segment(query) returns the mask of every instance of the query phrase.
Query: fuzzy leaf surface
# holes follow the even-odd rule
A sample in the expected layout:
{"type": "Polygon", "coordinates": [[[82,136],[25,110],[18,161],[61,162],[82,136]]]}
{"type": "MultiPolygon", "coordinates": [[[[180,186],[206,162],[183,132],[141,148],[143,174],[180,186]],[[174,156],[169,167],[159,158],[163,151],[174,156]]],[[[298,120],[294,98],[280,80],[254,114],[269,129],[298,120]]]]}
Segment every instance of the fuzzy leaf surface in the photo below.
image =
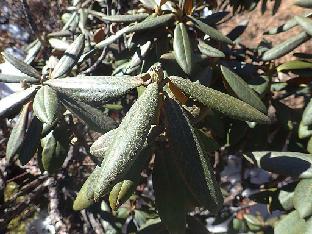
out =
{"type": "Polygon", "coordinates": [[[253,107],[246,103],[238,99],[231,96],[210,88],[208,88],[200,84],[196,83],[190,81],[179,77],[174,77],[172,76],[168,78],[179,88],[188,95],[196,99],[208,107],[213,110],[221,113],[229,117],[234,119],[238,119],[244,121],[251,121],[261,123],[269,123],[269,118],[265,115],[253,107]]]}

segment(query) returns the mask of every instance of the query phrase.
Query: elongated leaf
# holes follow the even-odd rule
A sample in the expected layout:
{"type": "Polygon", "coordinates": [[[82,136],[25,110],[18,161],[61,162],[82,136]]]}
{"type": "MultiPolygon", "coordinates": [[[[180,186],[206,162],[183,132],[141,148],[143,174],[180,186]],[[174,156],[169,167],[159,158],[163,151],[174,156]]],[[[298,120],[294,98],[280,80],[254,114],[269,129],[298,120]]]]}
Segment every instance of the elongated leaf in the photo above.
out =
{"type": "Polygon", "coordinates": [[[47,35],[48,38],[63,37],[71,37],[73,36],[73,32],[72,32],[68,30],[62,30],[60,31],[52,32],[47,35]]]}
{"type": "Polygon", "coordinates": [[[37,89],[36,87],[32,87],[25,90],[18,92],[12,94],[0,100],[0,118],[4,118],[8,116],[14,112],[23,105],[36,93],[37,89]]]}
{"type": "Polygon", "coordinates": [[[116,129],[114,129],[106,133],[100,137],[94,142],[90,148],[90,152],[93,156],[97,157],[100,161],[104,160],[108,152],[108,150],[110,146],[113,142],[114,141],[114,137],[118,130],[118,128],[116,129]]]}
{"type": "Polygon", "coordinates": [[[220,57],[225,57],[225,54],[221,51],[203,42],[200,42],[198,46],[199,49],[201,53],[202,53],[210,57],[214,57],[218,58],[216,57],[222,58],[220,57]]]}
{"type": "Polygon", "coordinates": [[[290,192],[282,190],[281,190],[278,196],[279,201],[282,206],[285,210],[292,210],[294,207],[294,202],[293,204],[294,196],[294,192],[290,192]]]}
{"type": "Polygon", "coordinates": [[[169,22],[174,18],[174,14],[170,13],[171,14],[160,15],[162,16],[152,17],[147,19],[130,27],[127,31],[127,33],[136,32],[155,29],[162,26],[166,25],[169,22]]]}
{"type": "Polygon", "coordinates": [[[80,210],[84,209],[88,207],[94,203],[94,192],[95,184],[96,184],[98,180],[100,175],[101,169],[98,165],[85,182],[77,195],[77,196],[73,204],[73,209],[77,211],[80,210]]]}
{"type": "Polygon", "coordinates": [[[142,13],[144,14],[127,15],[105,15],[103,14],[99,15],[98,13],[98,16],[100,16],[102,20],[111,22],[124,23],[129,23],[138,21],[142,21],[143,20],[149,16],[149,14],[148,14],[142,13]]]}
{"type": "Polygon", "coordinates": [[[312,124],[312,99],[311,99],[305,109],[302,116],[302,124],[308,126],[312,124]]]}
{"type": "Polygon", "coordinates": [[[63,56],[59,61],[55,67],[51,75],[51,78],[56,79],[54,78],[59,78],[63,76],[69,72],[75,65],[78,61],[84,49],[85,43],[85,38],[83,34],[80,34],[75,40],[68,48],[65,52],[63,56]]]}
{"type": "Polygon", "coordinates": [[[289,70],[306,69],[312,69],[312,64],[311,62],[307,62],[299,60],[295,60],[293,61],[289,61],[277,67],[277,71],[280,72],[285,70],[289,70]]]}
{"type": "Polygon", "coordinates": [[[108,192],[112,187],[129,169],[142,149],[147,137],[152,124],[155,120],[157,112],[159,99],[158,88],[158,83],[153,83],[148,86],[144,92],[130,109],[118,128],[118,131],[114,138],[114,141],[111,145],[107,154],[107,160],[104,160],[101,167],[100,177],[95,189],[95,200],[98,200],[108,192]]]}
{"type": "Polygon", "coordinates": [[[304,233],[306,226],[305,220],[300,218],[299,213],[295,210],[288,214],[284,217],[275,225],[274,230],[274,234],[293,234],[304,233]]]}
{"type": "MultiPolygon", "coordinates": [[[[130,28],[130,26],[126,26],[128,27],[125,27],[120,30],[115,34],[108,37],[104,40],[96,44],[95,47],[97,49],[102,49],[106,47],[114,42],[127,33],[130,28]]],[[[84,54],[82,57],[86,57],[88,56],[84,54]]],[[[92,49],[88,54],[92,53],[92,49]]]]}
{"type": "Polygon", "coordinates": [[[185,195],[186,191],[185,190],[184,183],[177,170],[176,166],[174,162],[175,159],[173,155],[171,150],[163,148],[157,151],[155,157],[155,165],[153,169],[153,186],[155,194],[155,205],[157,209],[160,216],[161,220],[166,226],[170,234],[171,233],[177,233],[181,234],[185,233],[186,229],[186,218],[185,195]]]}
{"type": "Polygon", "coordinates": [[[45,82],[54,89],[63,94],[76,100],[85,102],[90,103],[104,103],[113,99],[121,96],[125,94],[130,90],[135,88],[143,84],[143,80],[139,77],[121,77],[99,76],[83,76],[79,77],[76,77],[60,79],[55,79],[45,82]]]}
{"type": "Polygon", "coordinates": [[[261,168],[270,172],[287,176],[290,176],[302,178],[312,178],[312,169],[311,167],[312,159],[311,155],[295,152],[278,152],[261,151],[257,152],[247,153],[243,155],[249,162],[261,168]]]}
{"type": "Polygon", "coordinates": [[[18,151],[24,140],[25,135],[27,126],[28,118],[28,112],[30,103],[29,103],[25,105],[24,104],[23,108],[20,113],[18,120],[16,124],[12,130],[7,144],[6,151],[6,156],[7,160],[9,160],[14,156],[15,156],[18,151]]]}
{"type": "Polygon", "coordinates": [[[263,61],[267,61],[279,58],[285,55],[293,50],[308,40],[309,40],[310,37],[309,36],[306,32],[303,32],[277,45],[264,53],[262,59],[263,61]]]}
{"type": "MultiPolygon", "coordinates": [[[[130,61],[126,64],[125,63],[125,68],[122,64],[122,68],[121,71],[123,75],[129,75],[139,68],[140,68],[140,64],[145,60],[147,55],[151,48],[152,44],[152,42],[151,41],[147,41],[146,43],[139,47],[137,51],[132,57],[130,61]]],[[[120,69],[117,68],[113,73],[113,75],[120,73],[120,69]]]]}
{"type": "Polygon", "coordinates": [[[265,35],[272,35],[277,34],[283,32],[285,32],[295,27],[296,25],[297,27],[297,21],[293,18],[287,21],[286,22],[286,23],[281,25],[277,27],[270,28],[269,30],[264,32],[265,35]]]}
{"type": "Polygon", "coordinates": [[[197,203],[205,207],[213,213],[217,213],[222,206],[223,202],[223,198],[221,192],[214,175],[212,166],[210,165],[208,153],[204,149],[202,143],[197,137],[187,117],[177,102],[171,99],[165,101],[165,108],[167,117],[168,125],[167,127],[169,132],[170,141],[176,153],[175,161],[178,163],[177,167],[186,184],[190,192],[196,200],[197,203]]]}
{"type": "Polygon", "coordinates": [[[56,119],[59,114],[60,110],[60,105],[56,91],[51,88],[50,87],[45,85],[40,88],[37,93],[34,99],[33,106],[34,113],[38,118],[41,122],[51,125],[56,119]]]}
{"type": "Polygon", "coordinates": [[[42,45],[40,41],[37,39],[31,48],[28,49],[28,52],[26,58],[24,60],[25,63],[30,64],[32,63],[40,51],[42,45]]]}
{"type": "Polygon", "coordinates": [[[95,131],[104,133],[109,131],[116,127],[116,123],[114,120],[98,109],[87,104],[83,102],[77,101],[76,100],[64,97],[61,97],[62,104],[70,111],[87,124],[90,128],[91,129],[95,131]]]}
{"type": "Polygon", "coordinates": [[[192,21],[193,22],[195,27],[202,31],[204,33],[208,35],[213,39],[219,41],[229,44],[233,44],[233,41],[229,39],[229,38],[225,36],[217,30],[210,26],[195,18],[191,16],[188,16],[192,21]]]}
{"type": "Polygon", "coordinates": [[[302,179],[298,184],[295,189],[293,203],[294,201],[294,206],[297,211],[298,211],[300,218],[306,218],[312,215],[312,179],[302,179]]]}
{"type": "Polygon", "coordinates": [[[65,129],[57,128],[56,129],[51,131],[46,137],[41,140],[41,144],[43,149],[42,154],[42,163],[44,170],[48,171],[49,175],[57,171],[63,165],[64,161],[67,156],[69,143],[69,133],[63,130],[65,129]]]}
{"type": "Polygon", "coordinates": [[[308,8],[312,8],[312,4],[310,0],[297,0],[295,3],[296,5],[301,7],[308,8]]]}
{"type": "Polygon", "coordinates": [[[156,6],[157,8],[157,2],[154,0],[140,0],[141,4],[142,2],[144,6],[151,9],[155,9],[156,6]]]}
{"type": "Polygon", "coordinates": [[[299,16],[295,16],[295,19],[298,23],[306,32],[307,33],[311,36],[312,36],[312,20],[306,17],[299,16]]]}
{"type": "Polygon", "coordinates": [[[50,38],[49,41],[49,45],[50,43],[51,47],[59,51],[65,51],[69,48],[70,44],[70,42],[55,38],[50,38]]]}
{"type": "Polygon", "coordinates": [[[241,120],[246,121],[252,121],[262,123],[269,123],[269,118],[259,111],[248,104],[228,95],[212,89],[208,88],[204,86],[179,77],[172,77],[174,76],[168,78],[179,88],[188,95],[196,99],[200,102],[215,111],[219,112],[232,118],[241,120]]]}
{"type": "MultiPolygon", "coordinates": [[[[264,34],[268,34],[271,35],[276,34],[287,31],[293,28],[298,25],[297,21],[296,21],[295,17],[293,17],[285,23],[277,27],[272,28],[265,32],[264,34]]],[[[302,16],[306,17],[310,17],[312,14],[311,12],[306,12],[308,13],[304,13],[302,16]]]]}
{"type": "Polygon", "coordinates": [[[191,48],[190,41],[187,30],[184,24],[182,23],[178,23],[180,24],[177,24],[175,29],[174,32],[174,36],[173,47],[175,56],[178,63],[183,70],[186,74],[190,74],[192,70],[192,52],[191,48]]]}
{"type": "Polygon", "coordinates": [[[39,72],[34,68],[29,65],[23,61],[16,58],[12,55],[8,53],[4,52],[2,52],[3,55],[6,60],[23,73],[34,78],[39,79],[40,79],[41,76],[39,72]]]}
{"type": "Polygon", "coordinates": [[[34,116],[28,128],[22,145],[21,146],[19,155],[19,159],[22,165],[23,165],[27,164],[34,155],[36,152],[40,143],[41,134],[43,125],[42,124],[39,119],[38,119],[34,116]]]}
{"type": "Polygon", "coordinates": [[[141,175],[142,170],[146,167],[151,158],[152,152],[150,147],[146,147],[148,148],[143,149],[138,156],[133,165],[131,168],[122,179],[122,181],[116,184],[111,191],[109,197],[109,201],[110,205],[113,210],[117,210],[124,202],[128,200],[131,195],[132,195],[140,181],[141,175]]]}
{"type": "Polygon", "coordinates": [[[34,83],[38,83],[39,81],[38,79],[28,76],[21,76],[5,74],[0,73],[0,82],[11,83],[19,83],[23,81],[25,81],[32,84],[34,83]]]}
{"type": "Polygon", "coordinates": [[[221,69],[223,76],[227,83],[238,98],[247,103],[251,106],[264,113],[267,113],[267,109],[259,97],[255,92],[256,91],[252,90],[244,80],[225,66],[221,66],[221,69]]]}

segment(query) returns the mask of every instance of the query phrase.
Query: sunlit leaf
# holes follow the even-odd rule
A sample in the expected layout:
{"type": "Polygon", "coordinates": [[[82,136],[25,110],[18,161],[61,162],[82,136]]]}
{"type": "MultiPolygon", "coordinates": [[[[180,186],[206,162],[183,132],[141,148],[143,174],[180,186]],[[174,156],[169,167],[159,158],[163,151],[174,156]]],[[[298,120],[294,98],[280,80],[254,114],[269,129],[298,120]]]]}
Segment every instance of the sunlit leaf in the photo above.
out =
{"type": "Polygon", "coordinates": [[[292,51],[300,45],[307,41],[310,37],[309,36],[306,32],[302,32],[297,35],[292,37],[285,41],[281,43],[280,43],[271,49],[270,49],[263,54],[262,59],[263,61],[267,61],[277,59],[287,54],[292,51]]]}
{"type": "Polygon", "coordinates": [[[269,118],[259,111],[248,104],[237,99],[231,96],[209,88],[197,83],[194,83],[186,79],[181,78],[172,76],[168,78],[179,88],[188,95],[202,103],[213,110],[221,113],[231,118],[246,121],[252,121],[262,123],[269,123],[269,118]]]}
{"type": "Polygon", "coordinates": [[[124,176],[131,167],[136,158],[141,151],[147,138],[150,128],[156,117],[159,99],[158,88],[158,83],[153,83],[148,86],[144,92],[132,106],[124,118],[119,126],[113,142],[108,150],[107,156],[107,160],[104,160],[101,166],[101,170],[99,179],[95,185],[95,199],[96,201],[109,192],[112,187],[118,180],[124,176]]]}
{"type": "Polygon", "coordinates": [[[51,78],[56,79],[54,78],[59,78],[65,75],[75,66],[79,59],[83,51],[85,43],[85,36],[81,33],[75,40],[68,48],[65,52],[63,56],[56,65],[51,75],[51,78]]]}
{"type": "Polygon", "coordinates": [[[191,48],[190,41],[187,30],[184,24],[182,23],[178,23],[180,24],[177,24],[175,29],[174,32],[174,36],[173,47],[175,56],[178,63],[186,74],[190,74],[192,70],[192,52],[191,48]]]}
{"type": "Polygon", "coordinates": [[[78,77],[73,77],[61,79],[55,79],[47,81],[46,84],[47,84],[60,93],[72,98],[76,100],[88,103],[98,103],[102,104],[113,99],[121,96],[125,94],[130,90],[135,88],[143,84],[143,80],[139,77],[123,77],[101,76],[80,76],[78,77]]]}
{"type": "Polygon", "coordinates": [[[295,19],[298,23],[306,32],[307,33],[311,36],[312,36],[312,20],[306,17],[299,16],[295,16],[295,19]]]}
{"type": "Polygon", "coordinates": [[[187,16],[193,21],[195,27],[202,31],[204,33],[208,35],[213,39],[219,41],[229,44],[233,44],[233,43],[229,38],[225,36],[217,30],[210,26],[195,18],[191,16],[187,16]]]}
{"type": "Polygon", "coordinates": [[[51,125],[55,120],[59,114],[60,110],[60,105],[56,91],[51,88],[48,86],[42,86],[38,91],[35,96],[33,104],[33,107],[34,113],[38,118],[41,122],[51,125]]]}
{"type": "Polygon", "coordinates": [[[13,113],[26,103],[32,96],[36,93],[37,89],[36,87],[30,87],[25,90],[14,93],[0,100],[0,118],[4,118],[9,116],[9,115],[13,113]]]}
{"type": "Polygon", "coordinates": [[[3,55],[6,60],[23,73],[31,77],[38,79],[40,79],[41,76],[39,72],[34,68],[23,61],[16,58],[12,55],[8,53],[4,52],[2,52],[3,55]]]}

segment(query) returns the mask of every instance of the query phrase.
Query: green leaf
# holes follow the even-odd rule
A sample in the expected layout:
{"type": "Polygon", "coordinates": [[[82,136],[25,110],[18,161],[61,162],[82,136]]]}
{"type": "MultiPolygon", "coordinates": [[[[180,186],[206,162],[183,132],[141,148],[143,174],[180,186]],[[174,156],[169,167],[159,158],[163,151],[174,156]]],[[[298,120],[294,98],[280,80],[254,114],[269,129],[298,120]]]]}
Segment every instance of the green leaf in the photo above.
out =
{"type": "Polygon", "coordinates": [[[155,159],[155,163],[152,176],[153,181],[153,185],[155,196],[155,205],[157,209],[160,216],[161,220],[165,225],[170,233],[185,233],[186,229],[186,218],[185,195],[186,191],[184,185],[184,183],[177,170],[174,160],[175,160],[173,151],[172,147],[168,147],[164,146],[156,151],[155,159]]]}
{"type": "Polygon", "coordinates": [[[274,230],[274,234],[295,234],[304,233],[306,226],[305,220],[300,218],[299,213],[295,210],[285,216],[275,225],[274,230]]]}
{"type": "Polygon", "coordinates": [[[306,17],[299,16],[295,16],[295,19],[298,23],[306,32],[307,33],[311,36],[312,36],[312,20],[306,17]]]}
{"type": "Polygon", "coordinates": [[[190,41],[187,30],[184,24],[182,23],[178,23],[175,28],[174,33],[173,47],[175,56],[178,63],[183,70],[186,74],[190,74],[192,70],[192,52],[191,48],[190,41]]]}
{"type": "Polygon", "coordinates": [[[38,91],[36,94],[34,99],[33,106],[34,113],[38,118],[41,122],[51,125],[57,118],[59,114],[60,110],[60,105],[56,91],[51,88],[48,86],[42,86],[38,91]]]}
{"type": "Polygon", "coordinates": [[[298,211],[300,218],[306,218],[312,215],[312,179],[302,179],[297,185],[294,192],[294,197],[293,201],[294,205],[294,208],[298,211]]]}
{"type": "Polygon", "coordinates": [[[201,41],[200,41],[198,45],[198,47],[201,53],[210,57],[220,58],[225,57],[225,54],[221,51],[201,41]]]}
{"type": "Polygon", "coordinates": [[[7,160],[9,160],[14,156],[15,156],[18,151],[24,140],[25,135],[27,126],[28,118],[28,112],[30,103],[27,104],[23,106],[23,108],[20,113],[18,120],[15,125],[11,132],[7,145],[6,150],[6,156],[7,160]]]}
{"type": "Polygon", "coordinates": [[[159,16],[148,18],[145,20],[139,23],[133,25],[128,28],[127,33],[136,32],[155,29],[159,27],[163,26],[169,23],[175,16],[174,14],[170,13],[171,14],[166,14],[159,16]]]}
{"type": "MultiPolygon", "coordinates": [[[[128,31],[130,28],[130,26],[127,26],[116,32],[116,34],[114,34],[108,37],[102,41],[96,44],[95,47],[97,49],[103,49],[117,40],[121,37],[125,35],[128,31]]],[[[87,55],[85,54],[81,57],[89,57],[87,56],[91,54],[95,51],[93,51],[92,50],[88,52],[87,55]]]]}
{"type": "Polygon", "coordinates": [[[63,129],[59,127],[54,130],[51,131],[46,137],[41,140],[41,145],[43,149],[42,154],[42,163],[44,170],[48,171],[49,174],[55,173],[59,168],[61,168],[68,153],[69,143],[69,134],[63,129]]]}
{"type": "Polygon", "coordinates": [[[263,123],[269,123],[270,121],[268,117],[259,111],[248,104],[242,101],[231,96],[212,89],[204,86],[200,84],[191,82],[192,81],[177,77],[172,76],[168,78],[179,88],[188,95],[196,99],[208,107],[213,110],[221,113],[229,117],[234,119],[238,119],[244,121],[249,121],[263,123]]]}
{"type": "Polygon", "coordinates": [[[312,124],[312,99],[311,99],[305,109],[302,116],[302,124],[308,126],[312,124]]]}
{"type": "Polygon", "coordinates": [[[61,95],[61,101],[64,106],[71,112],[87,124],[89,128],[95,131],[103,133],[107,132],[111,130],[116,127],[116,122],[106,114],[101,111],[98,109],[87,104],[83,102],[77,101],[73,99],[66,97],[62,97],[61,95]]]}
{"type": "Polygon", "coordinates": [[[202,143],[197,137],[191,125],[189,120],[177,102],[172,99],[166,99],[165,106],[167,121],[167,127],[169,135],[169,143],[172,144],[176,155],[175,160],[177,163],[177,167],[180,174],[184,180],[189,191],[199,205],[203,206],[213,213],[217,213],[222,206],[223,202],[223,198],[218,184],[215,178],[212,167],[209,161],[209,156],[202,144],[202,143]]]}
{"type": "Polygon", "coordinates": [[[14,75],[4,74],[0,73],[0,82],[11,83],[18,83],[26,81],[28,83],[32,83],[30,84],[37,83],[40,81],[35,78],[28,76],[22,76],[14,75]]]}
{"type": "Polygon", "coordinates": [[[267,109],[259,97],[255,92],[256,91],[252,90],[244,80],[225,66],[221,66],[221,70],[225,80],[237,97],[251,106],[264,113],[267,113],[267,109]]]}
{"type": "Polygon", "coordinates": [[[299,125],[298,134],[299,138],[301,139],[306,138],[312,136],[312,129],[310,129],[310,126],[306,125],[304,125],[302,121],[301,121],[299,125]]]}
{"type": "Polygon", "coordinates": [[[84,49],[85,43],[85,38],[84,34],[80,34],[75,40],[68,48],[65,52],[61,59],[59,61],[54,68],[53,73],[52,71],[51,78],[54,79],[59,78],[65,75],[75,66],[79,59],[84,49]]]}
{"type": "Polygon", "coordinates": [[[306,8],[312,8],[312,5],[311,0],[297,0],[295,3],[295,5],[306,8]]]}
{"type": "MultiPolygon", "coordinates": [[[[298,24],[295,18],[296,17],[293,17],[285,23],[277,27],[272,28],[265,32],[263,33],[265,34],[274,35],[272,34],[277,34],[283,32],[285,32],[297,26],[298,24]]],[[[306,17],[310,17],[312,14],[311,12],[306,12],[308,13],[304,13],[302,16],[306,17]]]]}
{"type": "Polygon", "coordinates": [[[133,164],[133,165],[130,169],[122,179],[122,181],[117,183],[113,188],[110,193],[109,197],[109,201],[110,205],[113,210],[117,210],[124,202],[128,200],[131,195],[132,195],[140,181],[141,175],[142,170],[146,167],[151,158],[152,153],[150,147],[149,147],[142,150],[133,164]]]}
{"type": "Polygon", "coordinates": [[[24,60],[25,63],[30,64],[33,62],[40,51],[40,50],[42,46],[41,42],[37,39],[32,43],[30,45],[31,47],[27,49],[27,55],[25,59],[24,60]]]}
{"type": "Polygon", "coordinates": [[[108,150],[111,144],[113,143],[114,137],[118,130],[118,128],[116,129],[114,129],[106,133],[100,137],[94,142],[90,148],[90,152],[93,156],[97,157],[100,161],[104,160],[108,152],[108,150]]]}
{"type": "Polygon", "coordinates": [[[263,54],[262,59],[263,61],[267,61],[277,59],[287,54],[292,51],[300,45],[307,41],[310,37],[309,36],[306,32],[303,32],[299,34],[295,36],[294,36],[270,49],[263,54]]]}
{"type": "Polygon", "coordinates": [[[16,68],[23,73],[31,77],[38,79],[40,79],[41,76],[39,72],[34,68],[27,64],[23,61],[16,58],[12,55],[8,53],[4,52],[2,52],[2,54],[6,60],[10,63],[16,68]]]}
{"type": "Polygon", "coordinates": [[[13,113],[26,103],[32,96],[36,93],[37,89],[36,87],[30,87],[25,90],[14,93],[0,100],[0,118],[4,118],[7,117],[13,113]]]}
{"type": "Polygon", "coordinates": [[[294,192],[284,191],[286,190],[281,190],[278,196],[279,201],[282,207],[286,210],[292,210],[294,207],[294,192]]]}
{"type": "Polygon", "coordinates": [[[249,162],[267,171],[285,176],[289,176],[303,178],[312,178],[312,167],[311,169],[312,158],[310,154],[306,154],[295,152],[278,152],[260,151],[258,152],[247,153],[243,155],[249,162]]]}
{"type": "Polygon", "coordinates": [[[217,30],[210,26],[195,18],[191,16],[186,16],[193,22],[195,27],[202,31],[204,33],[208,35],[213,39],[219,41],[229,44],[233,44],[233,41],[229,39],[229,38],[225,36],[217,30]]]}
{"type": "Polygon", "coordinates": [[[312,138],[311,136],[307,144],[307,150],[311,155],[312,153],[312,138]]]}
{"type": "Polygon", "coordinates": [[[143,20],[149,16],[149,14],[143,13],[144,14],[127,15],[110,15],[98,14],[98,16],[100,16],[102,20],[111,22],[122,23],[129,23],[138,21],[142,21],[143,20]]]}
{"type": "Polygon", "coordinates": [[[293,61],[289,61],[277,67],[277,71],[280,72],[285,71],[283,70],[288,70],[305,69],[312,69],[312,63],[299,60],[295,60],[293,61]]]}
{"type": "Polygon", "coordinates": [[[106,102],[110,101],[125,94],[130,90],[135,88],[143,84],[143,80],[139,77],[131,77],[127,76],[123,77],[101,76],[79,76],[77,77],[73,77],[61,79],[56,79],[50,80],[46,82],[49,86],[56,90],[60,93],[72,98],[78,101],[89,103],[102,104],[106,102]]]}
{"type": "Polygon", "coordinates": [[[304,233],[302,234],[311,234],[312,232],[312,217],[311,217],[307,219],[306,222],[306,228],[304,233]]]}
{"type": "Polygon", "coordinates": [[[116,182],[126,174],[142,149],[146,140],[152,124],[155,120],[158,110],[159,96],[157,83],[153,83],[148,86],[144,92],[132,106],[122,121],[114,138],[114,140],[108,150],[107,159],[102,162],[100,176],[95,188],[95,200],[97,201],[108,192],[116,182]]]}
{"type": "Polygon", "coordinates": [[[37,150],[40,143],[41,134],[43,125],[42,125],[41,121],[34,116],[28,128],[22,145],[21,146],[19,154],[19,159],[22,165],[24,165],[28,163],[35,154],[37,150]]]}
{"type": "Polygon", "coordinates": [[[289,20],[285,23],[277,27],[270,28],[269,30],[264,32],[265,35],[272,35],[277,34],[283,32],[285,32],[295,27],[296,25],[297,27],[297,21],[293,18],[289,20]]]}
{"type": "Polygon", "coordinates": [[[99,166],[96,166],[96,167],[91,174],[87,179],[80,190],[73,204],[73,209],[77,211],[82,210],[90,206],[94,203],[94,192],[95,184],[96,184],[98,180],[100,175],[101,169],[99,166]]]}

